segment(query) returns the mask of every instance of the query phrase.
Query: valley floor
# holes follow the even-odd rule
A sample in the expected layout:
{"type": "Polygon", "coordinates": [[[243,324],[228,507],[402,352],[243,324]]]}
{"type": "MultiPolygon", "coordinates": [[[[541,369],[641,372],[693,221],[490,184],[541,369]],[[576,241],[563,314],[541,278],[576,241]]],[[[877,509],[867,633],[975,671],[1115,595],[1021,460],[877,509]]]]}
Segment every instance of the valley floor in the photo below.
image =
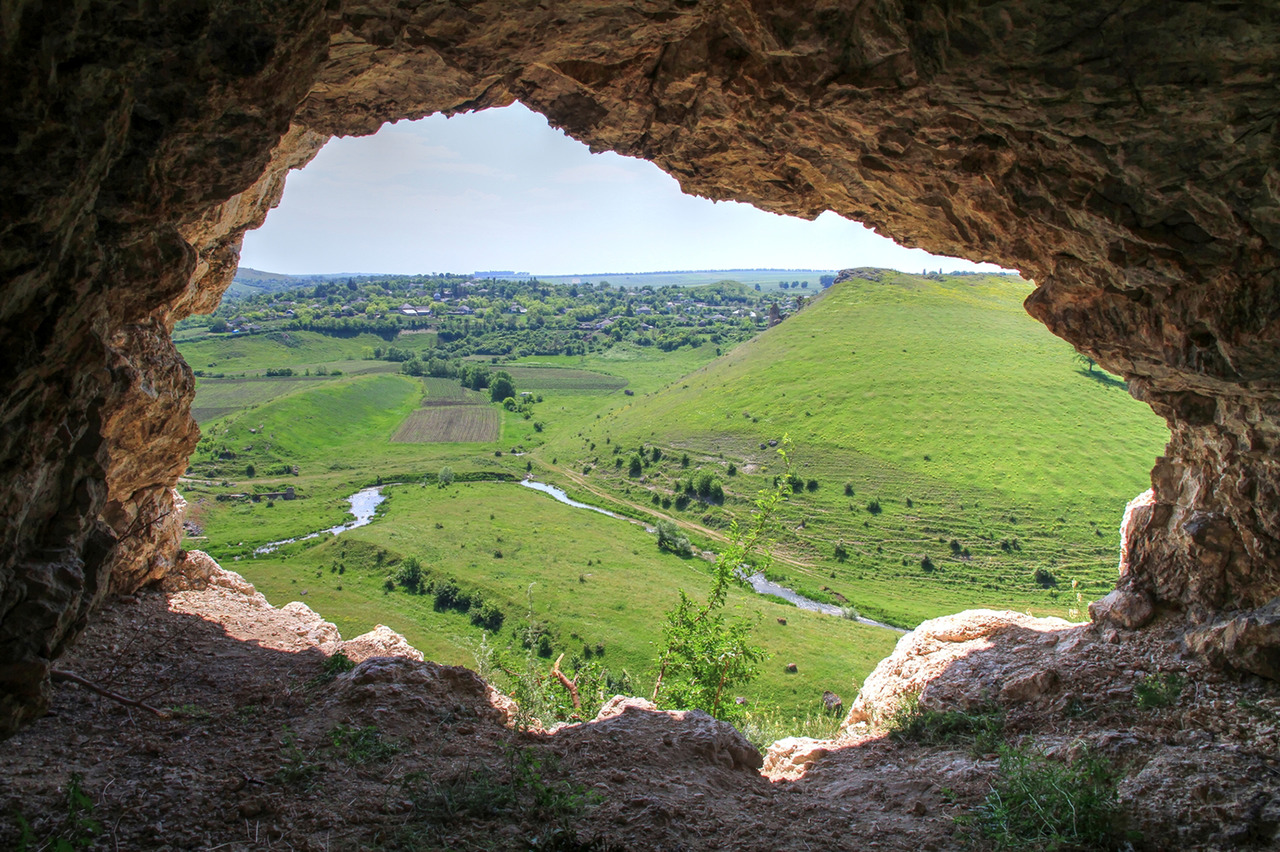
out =
{"type": "MultiPolygon", "coordinates": [[[[961,823],[984,802],[1002,770],[995,754],[954,743],[930,746],[885,736],[878,728],[855,724],[841,741],[783,741],[772,749],[761,773],[761,757],[738,732],[701,714],[653,711],[638,700],[613,701],[596,720],[547,732],[514,727],[511,702],[464,668],[417,661],[415,650],[384,628],[345,643],[332,626],[298,603],[276,610],[237,575],[212,567],[208,587],[166,592],[151,590],[110,603],[58,667],[164,709],[165,719],[64,683],[56,686],[50,714],[4,744],[0,764],[0,848],[27,848],[158,849],[783,849],[939,850],[984,844],[961,823]],[[337,650],[361,663],[348,672],[333,664],[337,650]]],[[[1173,622],[1132,634],[980,612],[933,621],[871,678],[855,714],[923,676],[936,701],[973,709],[979,700],[1003,705],[1001,740],[1038,748],[1060,761],[1087,748],[1120,771],[1119,800],[1134,848],[1274,848],[1280,823],[1280,687],[1253,679],[1231,680],[1177,656],[1173,622]],[[1186,678],[1163,706],[1134,700],[1156,672],[1186,678]]]]}

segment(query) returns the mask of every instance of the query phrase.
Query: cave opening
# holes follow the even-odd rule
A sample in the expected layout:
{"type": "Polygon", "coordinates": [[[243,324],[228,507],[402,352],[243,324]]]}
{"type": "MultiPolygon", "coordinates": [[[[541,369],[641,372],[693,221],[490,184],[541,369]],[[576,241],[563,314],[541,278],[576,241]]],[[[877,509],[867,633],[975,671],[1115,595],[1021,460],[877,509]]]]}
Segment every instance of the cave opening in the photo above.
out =
{"type": "MultiPolygon", "coordinates": [[[[197,439],[188,411],[193,389],[167,334],[174,320],[215,303],[231,279],[240,238],[278,195],[282,175],[332,135],[366,133],[388,120],[525,102],[588,144],[654,160],[694,193],[808,216],[831,208],[939,253],[979,252],[1036,280],[1028,311],[1099,364],[1118,375],[1170,425],[1172,439],[1151,474],[1152,495],[1131,510],[1120,588],[1094,611],[1099,649],[1125,648],[1134,679],[1161,655],[1150,640],[1191,652],[1203,696],[1228,689],[1230,720],[1224,728],[1198,703],[1190,729],[1147,728],[1113,683],[1088,686],[1103,704],[1072,706],[1060,688],[1071,677],[1026,671],[1008,697],[1064,700],[1062,723],[1090,714],[1160,743],[1161,753],[1127,775],[1122,791],[1156,844],[1205,846],[1274,841],[1267,731],[1247,723],[1248,705],[1274,714],[1264,678],[1275,678],[1280,582],[1280,469],[1276,460],[1277,113],[1271,72],[1280,56],[1275,11],[1191,3],[1094,10],[1059,4],[832,4],[816,11],[782,4],[620,4],[571,10],[481,2],[465,8],[298,3],[164,5],[119,22],[106,10],[7,4],[0,50],[5,86],[3,267],[0,467],[5,470],[0,575],[0,728],[6,735],[37,719],[51,701],[50,670],[109,598],[135,591],[171,571],[177,533],[170,490],[197,439]],[[1257,786],[1212,815],[1178,793],[1190,776],[1257,786]]],[[[634,791],[609,807],[653,808],[642,824],[679,846],[682,804],[634,791]]],[[[280,807],[277,795],[238,797],[229,822],[255,819],[280,807]]],[[[141,845],[163,843],[163,830],[138,822],[127,829],[141,845]]],[[[74,760],[76,730],[59,729],[56,755],[74,760]]],[[[1093,743],[1130,757],[1142,749],[1118,737],[1093,743]]],[[[742,823],[711,821],[700,836],[750,830],[742,823]]],[[[927,816],[946,803],[931,798],[909,806],[927,816]]],[[[120,805],[130,813],[150,812],[146,796],[120,805]]],[[[141,741],[139,772],[156,751],[141,741]]],[[[757,833],[773,849],[792,839],[757,833]]],[[[271,843],[288,828],[272,816],[271,843]]],[[[38,794],[54,802],[61,779],[38,794]]],[[[902,848],[921,847],[904,826],[902,848]]],[[[733,744],[716,753],[734,765],[733,744]]]]}
{"type": "MultiPolygon", "coordinates": [[[[918,254],[882,254],[903,266],[951,266],[951,280],[931,272],[914,282],[889,271],[868,269],[852,277],[848,287],[862,287],[869,294],[901,288],[902,306],[894,300],[875,311],[860,314],[853,303],[834,308],[775,351],[783,371],[769,372],[774,354],[741,369],[782,393],[776,400],[747,399],[740,379],[730,389],[711,387],[707,393],[725,397],[725,420],[736,421],[740,408],[755,408],[758,416],[765,413],[755,405],[769,406],[791,392],[793,398],[816,392],[796,380],[820,363],[829,362],[823,385],[843,383],[845,370],[880,373],[890,380],[856,379],[842,396],[823,399],[824,407],[861,404],[870,410],[858,423],[844,422],[848,440],[819,437],[822,430],[806,432],[803,421],[813,412],[792,411],[793,419],[774,414],[761,429],[793,434],[799,477],[811,484],[794,498],[796,503],[816,502],[794,511],[782,526],[804,530],[783,546],[789,551],[774,580],[802,583],[819,601],[801,596],[805,603],[838,613],[845,610],[871,620],[911,629],[922,620],[975,606],[1085,617],[1085,603],[1102,596],[1114,585],[1115,533],[1124,503],[1146,486],[1144,475],[1168,434],[1144,420],[1145,408],[1125,397],[1123,383],[1052,339],[1022,309],[1021,302],[1033,284],[1011,276],[1005,280],[969,275],[983,271],[981,266],[918,254]],[[903,481],[877,490],[865,476],[872,464],[897,464],[903,481]],[[863,505],[873,500],[878,510],[870,516],[884,530],[860,545],[843,544],[865,534],[863,505]],[[821,347],[796,352],[793,348],[809,329],[825,333],[821,347]],[[951,371],[964,358],[983,360],[982,350],[1000,352],[988,366],[951,371]],[[830,350],[852,344],[872,366],[844,360],[830,350]],[[909,402],[883,411],[866,403],[877,396],[900,396],[909,402]],[[887,451],[882,436],[890,423],[907,438],[887,451]],[[795,561],[794,553],[820,552],[819,571],[795,561]],[[826,515],[846,512],[847,520],[820,525],[812,517],[814,511],[826,515]],[[884,597],[909,599],[922,591],[927,602],[915,606],[884,602],[884,597]],[[956,591],[936,591],[943,584],[973,586],[961,601],[956,591]],[[1064,399],[1050,390],[1056,381],[1072,388],[1064,399]],[[981,450],[968,437],[980,433],[988,436],[981,450]],[[959,482],[982,480],[984,488],[963,489],[959,482]],[[880,340],[858,326],[882,326],[880,340]],[[916,326],[914,333],[896,333],[895,324],[916,326]],[[984,397],[1003,397],[997,405],[983,405],[984,397]],[[824,325],[842,330],[833,339],[824,325]],[[942,430],[933,421],[949,421],[942,430]],[[1032,362],[1053,366],[1030,368],[1032,362]]],[[[679,482],[679,473],[651,468],[646,443],[672,458],[693,449],[696,458],[689,481],[706,470],[727,480],[731,503],[739,514],[747,508],[757,488],[767,485],[768,476],[752,476],[757,467],[768,473],[770,453],[757,452],[749,459],[739,430],[726,433],[733,461],[726,463],[720,438],[712,446],[692,446],[678,428],[659,437],[650,428],[630,428],[606,403],[599,428],[583,408],[579,418],[540,417],[538,430],[504,419],[503,438],[478,439],[479,445],[461,454],[439,451],[434,441],[449,442],[458,425],[441,419],[428,397],[445,391],[445,375],[426,377],[424,406],[400,422],[379,423],[368,431],[359,421],[336,417],[318,405],[312,412],[300,401],[299,385],[311,385],[328,395],[332,386],[346,386],[350,392],[328,399],[327,406],[359,408],[364,398],[350,387],[389,379],[385,374],[359,376],[377,370],[407,371],[413,333],[471,335],[470,326],[493,321],[494,328],[515,329],[520,318],[508,313],[512,303],[543,319],[536,275],[531,293],[515,293],[515,285],[498,275],[432,273],[404,283],[405,290],[383,290],[379,275],[329,275],[294,282],[307,283],[308,293],[233,303],[219,311],[223,332],[207,336],[208,322],[197,317],[178,323],[179,350],[188,353],[201,387],[213,398],[197,393],[194,416],[212,427],[196,449],[197,463],[180,485],[187,501],[189,547],[209,550],[223,564],[236,567],[276,603],[306,599],[324,617],[336,622],[344,634],[361,633],[384,620],[428,653],[431,660],[477,666],[470,646],[427,637],[433,631],[447,630],[394,607],[374,618],[378,599],[397,602],[400,596],[385,597],[388,591],[435,594],[434,584],[461,584],[476,601],[458,613],[479,612],[485,601],[493,610],[484,625],[501,624],[505,618],[510,635],[521,607],[522,588],[504,588],[485,576],[493,571],[518,575],[523,565],[519,551],[537,541],[537,528],[557,525],[535,511],[528,526],[514,528],[509,522],[501,535],[475,529],[468,519],[457,517],[448,520],[470,530],[449,550],[432,546],[419,551],[413,544],[393,539],[409,535],[449,537],[441,534],[443,516],[433,518],[434,530],[428,523],[347,542],[311,555],[289,549],[287,566],[268,556],[281,539],[320,530],[345,516],[345,499],[376,483],[430,479],[442,469],[467,471],[497,464],[489,455],[521,458],[510,470],[515,475],[544,477],[570,488],[587,484],[565,479],[582,469],[606,490],[580,492],[584,499],[635,501],[657,513],[675,501],[684,514],[657,515],[684,524],[706,524],[719,507],[693,500],[693,509],[679,482]],[[327,347],[359,335],[361,320],[399,314],[411,303],[430,306],[422,329],[405,329],[405,335],[378,340],[372,323],[342,354],[330,353],[332,364],[308,354],[308,336],[330,335],[327,347]],[[338,440],[318,454],[299,446],[318,439],[285,426],[285,421],[316,417],[334,429],[350,429],[362,437],[350,448],[338,440]],[[385,439],[376,429],[392,432],[415,457],[375,456],[366,447],[385,439]],[[403,560],[411,557],[424,565],[422,580],[397,581],[403,560]],[[478,565],[466,550],[490,547],[490,554],[504,553],[503,561],[478,565]],[[623,462],[639,440],[642,459],[634,474],[622,475],[623,462]],[[371,547],[377,561],[372,567],[343,554],[371,547]],[[256,489],[265,495],[229,512],[230,501],[256,489]],[[556,433],[577,432],[582,448],[554,442],[556,433]],[[330,514],[327,520],[312,517],[312,506],[324,502],[330,514]],[[348,600],[369,585],[375,601],[348,600]],[[452,317],[465,304],[479,309],[474,317],[452,317]],[[286,488],[302,499],[287,503],[279,498],[286,488]],[[340,470],[341,485],[324,481],[340,470]],[[430,421],[443,435],[428,435],[430,421]],[[466,321],[469,331],[449,331],[466,321]],[[600,452],[614,452],[601,466],[600,452]]],[[[553,168],[541,160],[519,164],[541,182],[532,187],[546,219],[557,218],[546,198],[549,190],[564,191],[554,180],[566,171],[580,182],[592,177],[586,148],[543,127],[543,137],[509,139],[521,129],[521,123],[490,123],[460,143],[435,130],[435,136],[411,126],[384,128],[382,135],[344,141],[337,152],[336,164],[312,161],[312,188],[285,202],[271,216],[293,217],[292,234],[273,239],[295,242],[294,257],[281,262],[313,264],[302,268],[315,271],[315,254],[343,240],[359,244],[367,239],[350,222],[373,214],[367,198],[389,218],[364,226],[372,232],[393,230],[392,218],[408,220],[408,238],[420,252],[442,242],[461,242],[466,230],[482,235],[480,251],[454,264],[463,268],[534,266],[509,253],[492,260],[490,245],[503,239],[503,228],[517,228],[537,213],[511,186],[524,187],[530,179],[512,172],[511,159],[528,158],[527,148],[559,144],[574,150],[552,157],[553,168]],[[447,236],[419,210],[398,210],[389,187],[405,185],[409,198],[426,192],[411,171],[425,158],[432,192],[450,202],[447,236]],[[467,160],[462,155],[481,138],[496,150],[488,159],[467,160]],[[483,205],[451,203],[471,190],[483,197],[483,205]],[[342,178],[353,188],[336,191],[333,185],[342,178]],[[310,222],[300,212],[325,212],[310,222]],[[360,144],[377,152],[362,158],[360,144]],[[508,210],[506,219],[495,219],[495,211],[508,210]]],[[[524,375],[537,382],[538,364],[571,366],[556,344],[550,351],[519,352],[500,340],[497,348],[439,350],[493,363],[493,371],[512,366],[520,385],[555,404],[555,392],[540,385],[522,385],[524,375]]],[[[811,670],[806,652],[777,651],[792,660],[799,659],[806,674],[790,692],[808,691],[812,706],[782,709],[812,713],[824,691],[849,693],[885,650],[869,651],[868,659],[850,663],[855,676],[830,679],[831,662],[819,667],[824,683],[811,670]]],[[[617,352],[645,352],[633,338],[652,347],[639,317],[625,336],[592,340],[590,365],[584,349],[572,363],[598,380],[614,358],[615,379],[629,374],[616,366],[617,352]]],[[[556,650],[565,650],[575,672],[604,645],[572,618],[556,631],[556,650]]],[[[645,279],[634,274],[551,276],[548,283],[593,289],[593,279],[611,278],[630,310],[640,303],[645,279]]],[[[582,569],[606,563],[598,548],[556,561],[556,571],[585,585],[596,572],[582,569]]],[[[615,643],[608,667],[598,674],[606,682],[615,683],[618,664],[631,673],[646,667],[625,642],[615,643]]],[[[540,620],[554,622],[563,601],[552,577],[533,571],[543,584],[540,620]]],[[[590,269],[590,261],[563,257],[576,237],[541,257],[557,259],[559,271],[590,269]]],[[[593,319],[620,320],[623,307],[618,297],[611,304],[586,302],[593,319]]],[[[668,319],[663,296],[639,309],[654,323],[668,319]]],[[[705,267],[707,263],[630,260],[650,268],[705,267]]],[[[605,201],[601,196],[572,198],[566,206],[596,210],[605,201]]],[[[249,251],[247,266],[272,268],[266,248],[249,251]]],[[[369,260],[328,260],[328,269],[362,270],[369,260]]],[[[518,516],[520,503],[498,492],[486,497],[518,516]]],[[[431,502],[418,500],[409,513],[425,515],[440,512],[431,502]]],[[[383,262],[395,237],[364,256],[383,262]]],[[[787,297],[786,282],[769,281],[773,300],[787,297]]],[[[438,116],[434,127],[456,127],[469,119],[438,116]]],[[[610,203],[628,206],[632,199],[611,189],[610,203]]],[[[411,270],[438,269],[442,264],[415,260],[411,270]]],[[[784,268],[763,273],[762,280],[790,276],[784,268]]],[[[640,676],[629,675],[633,688],[648,695],[640,676]]],[[[857,228],[850,224],[840,235],[851,244],[857,228]]],[[[271,282],[264,278],[249,284],[269,293],[271,282]]],[[[572,300],[556,302],[559,313],[574,309],[572,300]]],[[[543,123],[532,114],[522,111],[519,122],[543,123]]],[[[731,228],[707,224],[708,232],[722,234],[731,228]]],[[[695,220],[680,219],[677,229],[690,230],[695,220]]],[[[813,250],[788,246],[786,257],[813,250]]],[[[850,246],[850,253],[864,254],[866,243],[850,246]]],[[[434,349],[421,354],[423,365],[435,358],[434,349]]],[[[608,225],[595,238],[601,242],[614,228],[608,225]]],[[[571,394],[589,393],[587,385],[568,389],[571,394]]],[[[695,318],[679,316],[679,324],[692,326],[695,318]]],[[[636,404],[611,388],[620,403],[636,404]]],[[[606,169],[618,170],[617,160],[606,160],[606,169]]],[[[665,377],[667,383],[680,381],[677,372],[665,377]]],[[[629,594],[624,587],[610,592],[619,597],[629,594]]],[[[658,259],[663,248],[645,249],[658,259]]],[[[652,216],[657,203],[648,206],[643,215],[652,216]]],[[[680,420],[679,409],[663,416],[680,420]]],[[[815,280],[811,295],[823,291],[815,280]]],[[[607,268],[627,274],[617,263],[607,268]]],[[[552,240],[539,233],[533,242],[552,240]]],[[[755,330],[763,330],[763,312],[755,330]]]]}

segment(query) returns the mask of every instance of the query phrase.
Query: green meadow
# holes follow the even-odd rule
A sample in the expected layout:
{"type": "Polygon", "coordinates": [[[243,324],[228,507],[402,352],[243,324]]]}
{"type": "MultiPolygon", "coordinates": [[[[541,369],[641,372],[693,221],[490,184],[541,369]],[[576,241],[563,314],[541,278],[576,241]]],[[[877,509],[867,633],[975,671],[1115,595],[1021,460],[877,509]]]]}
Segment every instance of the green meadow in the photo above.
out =
{"type": "MultiPolygon", "coordinates": [[[[903,626],[969,606],[997,606],[1060,615],[1079,608],[1075,593],[1097,598],[1114,584],[1120,519],[1126,502],[1149,486],[1148,472],[1168,436],[1163,423],[1103,371],[1085,369],[1067,344],[1051,336],[1020,307],[1031,285],[1006,276],[924,277],[885,272],[878,281],[855,279],[834,287],[796,316],[677,381],[613,409],[575,435],[557,437],[552,450],[573,469],[593,468],[581,484],[643,504],[675,495],[683,478],[708,470],[724,483],[729,508],[745,502],[782,470],[771,442],[789,437],[798,490],[789,502],[779,550],[790,559],[778,572],[809,588],[827,586],[871,615],[903,626]],[[638,477],[599,461],[601,448],[621,447],[623,458],[642,445],[662,446],[666,457],[638,477]],[[689,469],[675,463],[675,455],[689,455],[689,469]]],[[[694,502],[692,512],[710,528],[724,527],[719,510],[694,502]]]]}
{"type": "MultiPolygon", "coordinates": [[[[833,286],[781,324],[719,355],[711,345],[665,351],[624,342],[591,354],[532,357],[498,364],[532,400],[529,412],[508,411],[449,380],[403,376],[395,364],[361,359],[366,348],[387,343],[375,337],[332,338],[312,333],[199,336],[178,343],[194,370],[225,372],[226,378],[198,378],[195,406],[204,434],[183,487],[197,531],[187,541],[249,578],[277,605],[301,599],[351,636],[384,622],[436,660],[470,665],[483,631],[467,617],[387,581],[413,556],[429,577],[473,591],[506,616],[490,642],[505,646],[530,619],[546,627],[554,652],[577,656],[603,645],[596,662],[648,692],[662,617],[681,589],[702,593],[707,563],[663,553],[643,526],[567,506],[517,484],[529,472],[578,498],[642,520],[673,519],[700,548],[717,548],[733,518],[745,519],[756,494],[787,473],[774,443],[789,438],[793,490],[778,519],[773,577],[809,596],[907,629],[924,619],[979,605],[1067,616],[1114,584],[1119,522],[1126,502],[1148,486],[1147,474],[1168,435],[1163,424],[1113,378],[1076,362],[1073,350],[1026,315],[1020,304],[1032,285],[1010,276],[918,276],[879,272],[833,286]],[[346,496],[379,483],[390,498],[371,525],[253,556],[255,546],[331,527],[348,519],[346,496]],[[420,434],[442,411],[484,408],[498,421],[496,439],[441,442],[420,434]],[[687,493],[702,475],[723,487],[724,500],[687,493]],[[252,501],[236,495],[279,491],[292,485],[301,499],[252,501]],[[311,377],[264,377],[266,369],[310,370],[311,377]],[[434,478],[447,466],[459,480],[440,488],[434,478]]],[[[744,697],[771,711],[803,715],[816,711],[827,688],[846,697],[898,638],[891,630],[803,611],[742,590],[731,601],[772,655],[744,697]]],[[[397,337],[397,347],[429,350],[433,334],[397,337]]]]}

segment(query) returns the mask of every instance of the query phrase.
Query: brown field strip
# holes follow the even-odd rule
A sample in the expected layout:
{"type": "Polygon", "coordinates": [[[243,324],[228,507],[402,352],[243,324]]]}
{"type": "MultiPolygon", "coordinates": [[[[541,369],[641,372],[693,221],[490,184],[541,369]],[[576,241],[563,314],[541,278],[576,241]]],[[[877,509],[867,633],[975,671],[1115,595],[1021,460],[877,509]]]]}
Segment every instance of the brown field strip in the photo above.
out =
{"type": "Polygon", "coordinates": [[[487,442],[497,440],[500,433],[500,416],[497,410],[489,406],[452,404],[433,406],[419,409],[411,413],[402,423],[391,440],[396,443],[470,442],[487,442]]]}

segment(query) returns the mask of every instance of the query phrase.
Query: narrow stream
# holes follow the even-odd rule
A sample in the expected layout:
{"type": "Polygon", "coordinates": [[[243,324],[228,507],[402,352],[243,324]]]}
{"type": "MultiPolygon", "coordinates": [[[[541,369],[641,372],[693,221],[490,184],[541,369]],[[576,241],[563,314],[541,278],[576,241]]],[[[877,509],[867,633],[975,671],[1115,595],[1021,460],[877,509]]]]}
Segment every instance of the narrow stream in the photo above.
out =
{"type": "Polygon", "coordinates": [[[386,498],[381,492],[383,486],[364,488],[347,498],[350,505],[350,511],[355,520],[320,531],[301,536],[268,543],[255,549],[253,554],[260,555],[271,553],[286,544],[316,538],[326,533],[337,535],[343,532],[369,524],[372,520],[377,508],[386,498]]]}
{"type": "MultiPolygon", "coordinates": [[[[798,608],[840,618],[844,614],[841,607],[816,601],[803,596],[791,589],[769,580],[760,572],[742,578],[759,594],[777,596],[793,604],[798,608]]],[[[521,481],[521,485],[549,495],[558,501],[572,507],[589,510],[614,518],[640,524],[640,522],[617,514],[601,508],[573,500],[562,489],[527,478],[521,481]]],[[[860,623],[885,628],[902,634],[908,631],[887,624],[860,616],[853,619],[860,623]]],[[[656,531],[652,526],[642,524],[650,534],[656,531]]]]}

